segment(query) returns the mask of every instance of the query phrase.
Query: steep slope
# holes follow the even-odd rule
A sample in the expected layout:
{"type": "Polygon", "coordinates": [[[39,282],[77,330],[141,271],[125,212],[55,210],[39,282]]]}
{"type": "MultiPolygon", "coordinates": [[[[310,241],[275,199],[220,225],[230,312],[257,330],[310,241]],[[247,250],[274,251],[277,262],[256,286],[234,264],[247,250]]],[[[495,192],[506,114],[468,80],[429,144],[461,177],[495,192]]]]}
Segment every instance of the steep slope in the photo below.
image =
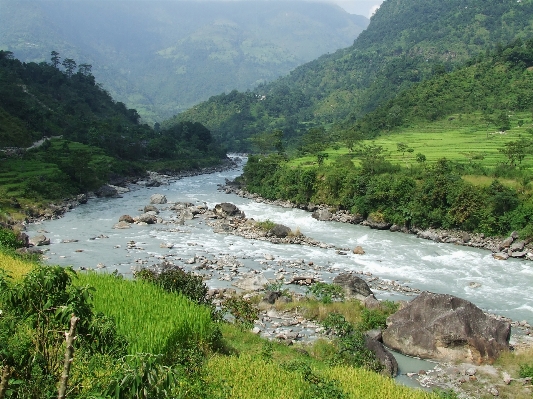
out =
{"type": "Polygon", "coordinates": [[[526,38],[533,36],[533,1],[471,0],[455,0],[444,2],[436,0],[386,0],[372,18],[369,27],[360,35],[352,46],[298,67],[288,75],[269,84],[260,86],[250,92],[216,96],[178,116],[175,120],[196,120],[205,124],[218,136],[237,149],[249,149],[246,138],[258,132],[276,129],[282,129],[289,140],[298,136],[309,127],[347,120],[352,122],[392,97],[400,91],[437,73],[453,69],[454,65],[461,64],[469,57],[494,47],[499,43],[507,43],[519,37],[526,38]]]}
{"type": "Polygon", "coordinates": [[[184,122],[167,129],[153,129],[146,124],[141,124],[139,114],[133,109],[127,109],[123,103],[114,101],[110,95],[98,85],[86,66],[64,72],[47,63],[23,63],[13,57],[13,53],[0,50],[0,214],[2,208],[23,199],[34,201],[38,199],[57,199],[89,190],[94,190],[114,175],[141,173],[144,169],[172,171],[195,168],[219,163],[226,158],[225,150],[214,141],[209,131],[199,123],[184,122]]]}
{"type": "Polygon", "coordinates": [[[93,65],[93,74],[115,98],[136,109],[147,122],[161,121],[215,94],[235,89],[246,90],[285,74],[292,69],[321,55],[349,45],[368,24],[368,19],[348,14],[339,7],[326,3],[257,1],[251,2],[133,1],[41,1],[33,0],[17,2],[0,0],[0,13],[3,17],[0,29],[0,49],[12,51],[22,61],[48,61],[52,50],[58,51],[63,58],[73,58],[93,65]]]}

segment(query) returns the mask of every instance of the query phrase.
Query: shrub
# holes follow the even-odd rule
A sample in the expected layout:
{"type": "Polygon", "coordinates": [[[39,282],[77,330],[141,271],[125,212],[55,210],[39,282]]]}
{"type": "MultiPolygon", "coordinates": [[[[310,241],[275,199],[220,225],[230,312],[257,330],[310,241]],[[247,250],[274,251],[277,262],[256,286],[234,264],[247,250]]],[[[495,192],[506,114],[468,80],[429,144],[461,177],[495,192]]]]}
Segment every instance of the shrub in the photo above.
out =
{"type": "Polygon", "coordinates": [[[267,219],[266,221],[258,222],[257,223],[257,227],[265,231],[270,231],[276,224],[272,221],[267,219]]]}
{"type": "Polygon", "coordinates": [[[2,247],[10,249],[15,249],[20,248],[23,246],[23,242],[18,238],[16,233],[11,230],[5,229],[0,227],[0,247],[2,247]]]}
{"type": "Polygon", "coordinates": [[[382,329],[386,328],[386,320],[388,316],[396,312],[398,308],[397,304],[391,301],[382,301],[380,309],[368,309],[364,308],[361,312],[361,321],[358,326],[358,328],[364,331],[374,329],[382,329]]]}
{"type": "Polygon", "coordinates": [[[337,300],[344,300],[344,290],[340,285],[318,282],[308,288],[308,292],[314,296],[320,301],[325,304],[327,304],[337,300]]]}
{"type": "Polygon", "coordinates": [[[521,364],[519,370],[519,374],[520,378],[533,378],[533,363],[529,364],[521,364]]]}
{"type": "Polygon", "coordinates": [[[259,312],[253,303],[244,299],[240,296],[234,295],[224,301],[222,305],[223,311],[231,314],[234,318],[236,324],[243,329],[250,329],[253,327],[255,320],[257,320],[259,312]]]}
{"type": "Polygon", "coordinates": [[[201,276],[196,276],[190,272],[186,272],[178,266],[173,265],[169,267],[166,267],[161,271],[159,273],[154,270],[148,269],[143,269],[134,274],[135,278],[148,281],[159,286],[168,292],[180,293],[198,304],[206,305],[210,303],[207,298],[208,289],[201,276]]]}

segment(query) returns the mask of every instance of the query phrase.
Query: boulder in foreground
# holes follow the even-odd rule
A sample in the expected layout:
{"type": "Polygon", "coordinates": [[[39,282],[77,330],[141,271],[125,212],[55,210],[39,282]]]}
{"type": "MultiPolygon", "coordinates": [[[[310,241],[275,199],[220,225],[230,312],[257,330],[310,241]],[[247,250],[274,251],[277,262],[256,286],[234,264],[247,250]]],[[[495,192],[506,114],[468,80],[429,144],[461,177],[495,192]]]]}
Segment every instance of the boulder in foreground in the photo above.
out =
{"type": "Polygon", "coordinates": [[[383,333],[383,341],[386,346],[407,355],[439,360],[469,362],[478,364],[485,363],[491,363],[496,360],[500,353],[508,349],[511,330],[510,323],[494,319],[487,315],[479,308],[468,301],[451,295],[423,292],[404,308],[389,317],[387,321],[387,328],[383,333]]]}

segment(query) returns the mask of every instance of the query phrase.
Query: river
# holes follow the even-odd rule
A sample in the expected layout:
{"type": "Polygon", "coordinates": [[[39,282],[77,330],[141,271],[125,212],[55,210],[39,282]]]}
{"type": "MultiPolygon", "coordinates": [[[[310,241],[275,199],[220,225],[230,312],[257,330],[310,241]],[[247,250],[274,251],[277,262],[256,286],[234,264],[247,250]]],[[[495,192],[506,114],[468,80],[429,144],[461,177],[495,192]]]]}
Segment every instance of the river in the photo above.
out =
{"type": "MultiPolygon", "coordinates": [[[[422,290],[455,295],[473,302],[487,312],[503,315],[514,320],[533,320],[533,262],[511,259],[504,261],[494,260],[489,251],[420,239],[412,235],[374,230],[358,225],[317,221],[303,210],[273,206],[218,191],[218,185],[239,175],[240,169],[224,172],[183,178],[168,185],[155,188],[138,187],[118,199],[92,199],[87,204],[77,207],[60,219],[33,224],[28,227],[29,236],[42,232],[52,240],[47,255],[47,263],[89,268],[104,268],[109,271],[117,270],[124,275],[131,275],[133,267],[158,263],[164,255],[178,261],[197,256],[216,257],[231,256],[241,260],[243,267],[239,271],[262,270],[268,278],[273,277],[278,261],[304,261],[301,272],[305,272],[307,262],[314,262],[313,272],[326,280],[343,270],[359,271],[422,290]],[[232,202],[244,211],[247,217],[262,221],[268,219],[285,225],[321,242],[349,249],[359,245],[365,249],[365,255],[339,255],[335,250],[297,245],[282,245],[235,236],[214,233],[210,227],[196,218],[182,226],[157,224],[144,226],[133,225],[132,229],[118,230],[112,228],[122,214],[139,215],[153,193],[165,194],[169,202],[206,203],[209,209],[222,202],[232,202]],[[172,243],[173,249],[160,248],[160,243],[172,243]],[[265,262],[265,254],[273,255],[275,261],[265,262]],[[128,246],[129,241],[134,241],[136,246],[128,246]]],[[[376,291],[377,298],[399,298],[398,294],[385,291],[376,291]]],[[[215,279],[205,282],[212,287],[226,286],[231,283],[215,279]]],[[[160,214],[166,219],[171,219],[172,211],[164,211],[160,214]]]]}

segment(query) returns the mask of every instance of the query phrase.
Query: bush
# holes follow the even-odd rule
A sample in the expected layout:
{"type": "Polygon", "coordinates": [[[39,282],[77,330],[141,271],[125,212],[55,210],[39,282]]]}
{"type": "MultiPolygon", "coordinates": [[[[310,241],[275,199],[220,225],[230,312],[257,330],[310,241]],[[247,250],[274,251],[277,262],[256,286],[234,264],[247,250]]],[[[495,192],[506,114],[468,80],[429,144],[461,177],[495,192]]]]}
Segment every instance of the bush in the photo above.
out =
{"type": "Polygon", "coordinates": [[[23,246],[23,242],[18,238],[16,233],[11,230],[0,228],[0,247],[11,249],[15,249],[20,248],[23,246]]]}
{"type": "Polygon", "coordinates": [[[316,297],[320,301],[325,304],[327,304],[337,300],[344,300],[344,290],[340,285],[318,282],[308,288],[308,292],[316,297]]]}
{"type": "Polygon", "coordinates": [[[529,364],[521,364],[519,370],[519,374],[520,378],[533,378],[533,363],[529,364]]]}
{"type": "Polygon", "coordinates": [[[148,281],[159,286],[168,292],[180,293],[200,305],[207,305],[210,303],[207,297],[208,289],[201,276],[197,276],[176,266],[173,265],[164,269],[159,273],[154,270],[148,269],[144,269],[134,274],[135,278],[148,281]]]}
{"type": "Polygon", "coordinates": [[[255,320],[257,320],[259,312],[255,305],[239,296],[235,295],[225,300],[222,305],[223,311],[231,314],[234,318],[236,324],[244,330],[252,328],[254,324],[255,320]]]}

